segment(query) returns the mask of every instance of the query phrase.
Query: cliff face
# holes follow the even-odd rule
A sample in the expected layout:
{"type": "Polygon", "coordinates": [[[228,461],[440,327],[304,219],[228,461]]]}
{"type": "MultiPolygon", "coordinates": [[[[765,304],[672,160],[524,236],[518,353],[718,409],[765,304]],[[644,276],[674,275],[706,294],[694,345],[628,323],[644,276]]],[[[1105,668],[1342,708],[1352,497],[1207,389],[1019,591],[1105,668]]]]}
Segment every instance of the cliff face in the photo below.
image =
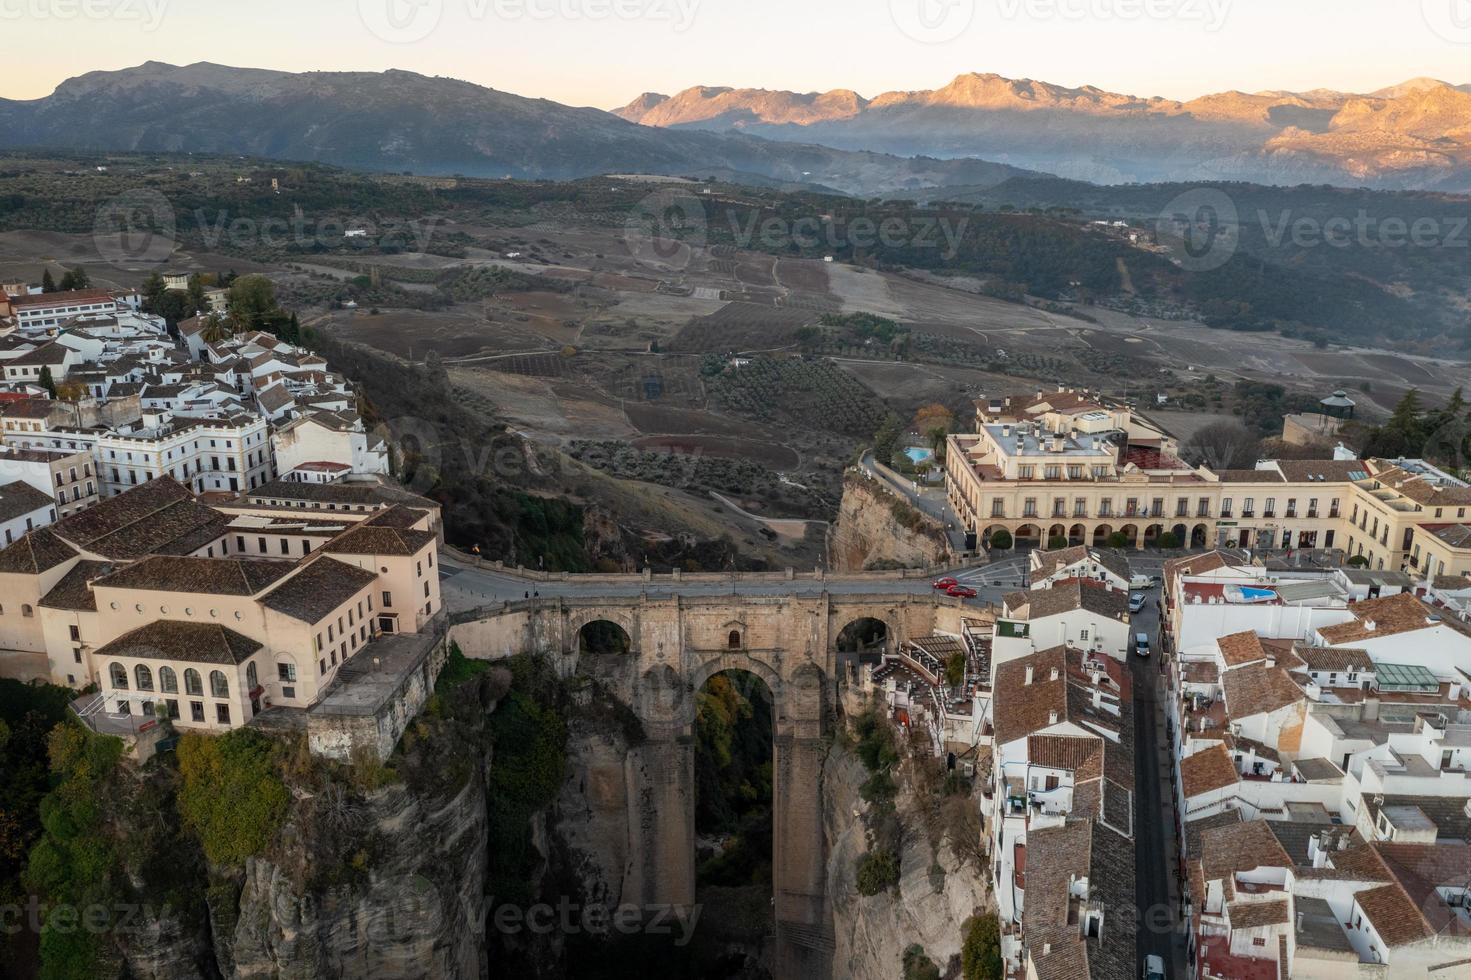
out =
{"type": "Polygon", "coordinates": [[[915,509],[884,491],[868,480],[851,477],[844,483],[844,491],[832,540],[832,564],[834,572],[852,572],[878,567],[924,567],[941,563],[947,554],[944,534],[915,509]]]}
{"type": "Polygon", "coordinates": [[[392,980],[418,977],[451,979],[483,977],[486,970],[482,933],[487,834],[485,785],[477,775],[449,800],[423,799],[399,784],[369,795],[360,814],[358,839],[368,847],[345,855],[331,832],[318,834],[293,821],[283,832],[284,855],[276,859],[251,859],[246,867],[236,910],[228,908],[228,897],[212,902],[220,958],[230,976],[290,978],[333,976],[370,976],[392,980]],[[322,869],[345,861],[344,882],[332,882],[322,869]]]}
{"type": "Polygon", "coordinates": [[[904,949],[915,943],[944,971],[951,956],[959,956],[963,924],[972,914],[993,909],[982,866],[961,861],[946,838],[936,848],[907,810],[913,802],[900,797],[899,810],[913,829],[906,835],[901,857],[898,889],[867,898],[857,892],[855,869],[867,846],[864,823],[853,815],[865,808],[858,790],[869,774],[853,754],[835,747],[825,771],[825,820],[829,855],[827,893],[832,906],[835,941],[833,976],[864,980],[888,980],[900,974],[904,949]]]}

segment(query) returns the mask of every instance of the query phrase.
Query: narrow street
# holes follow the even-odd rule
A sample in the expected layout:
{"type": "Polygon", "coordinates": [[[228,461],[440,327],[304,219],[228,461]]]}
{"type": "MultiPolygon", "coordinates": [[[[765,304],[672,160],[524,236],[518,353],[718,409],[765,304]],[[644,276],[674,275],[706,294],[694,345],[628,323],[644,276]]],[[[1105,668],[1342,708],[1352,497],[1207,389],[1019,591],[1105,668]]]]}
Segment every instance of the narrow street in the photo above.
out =
{"type": "Polygon", "coordinates": [[[1130,655],[1134,690],[1136,891],[1138,958],[1142,965],[1148,955],[1160,955],[1171,976],[1183,975],[1183,943],[1176,938],[1178,891],[1175,873],[1177,852],[1174,837],[1175,818],[1171,785],[1172,760],[1165,722],[1164,681],[1161,671],[1160,628],[1158,606],[1160,588],[1146,590],[1147,603],[1142,611],[1132,617],[1132,633],[1148,633],[1152,649],[1149,658],[1130,655]]]}

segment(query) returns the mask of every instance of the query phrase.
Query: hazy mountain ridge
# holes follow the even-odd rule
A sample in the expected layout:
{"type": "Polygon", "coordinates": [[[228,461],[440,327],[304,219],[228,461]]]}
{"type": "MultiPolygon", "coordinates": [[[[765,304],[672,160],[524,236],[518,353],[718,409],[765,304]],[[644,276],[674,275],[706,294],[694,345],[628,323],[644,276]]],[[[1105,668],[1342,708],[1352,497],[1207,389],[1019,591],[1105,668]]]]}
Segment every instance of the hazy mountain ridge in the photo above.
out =
{"type": "Polygon", "coordinates": [[[1039,81],[973,73],[961,75],[940,89],[883,93],[869,99],[848,90],[820,93],[698,87],[670,96],[649,93],[616,113],[641,125],[688,130],[734,130],[777,139],[807,140],[846,149],[866,149],[903,155],[978,156],[1077,179],[1110,182],[1228,179],[1283,184],[1307,182],[1360,183],[1391,189],[1471,190],[1471,87],[1422,77],[1368,94],[1316,90],[1308,92],[1222,92],[1184,102],[1110,92],[1091,86],[1071,88],[1039,81]]]}
{"type": "Polygon", "coordinates": [[[599,109],[569,107],[547,100],[527,98],[462,81],[401,71],[294,73],[200,63],[182,67],[150,62],[132,69],[90,73],[65,81],[49,97],[27,101],[0,100],[0,122],[8,146],[78,150],[237,153],[268,158],[324,162],[361,169],[497,177],[565,179],[610,172],[693,174],[719,173],[825,186],[856,194],[888,193],[944,184],[996,183],[1020,172],[1016,168],[970,159],[914,160],[863,151],[842,151],[790,141],[773,141],[739,133],[673,131],[633,125],[599,109]]]}

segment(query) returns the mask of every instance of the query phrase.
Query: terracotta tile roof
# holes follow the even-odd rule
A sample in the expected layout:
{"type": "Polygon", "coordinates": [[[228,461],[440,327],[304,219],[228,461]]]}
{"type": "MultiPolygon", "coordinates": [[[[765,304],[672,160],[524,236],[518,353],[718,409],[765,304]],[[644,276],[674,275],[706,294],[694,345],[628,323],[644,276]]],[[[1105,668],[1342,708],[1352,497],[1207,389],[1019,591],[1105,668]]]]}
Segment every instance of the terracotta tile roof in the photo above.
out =
{"type": "Polygon", "coordinates": [[[1365,650],[1352,648],[1335,648],[1298,645],[1293,650],[1303,662],[1304,670],[1321,672],[1368,672],[1373,670],[1373,662],[1365,650]]]}
{"type": "Polygon", "coordinates": [[[103,659],[118,657],[160,660],[171,660],[205,664],[239,665],[261,648],[262,644],[218,624],[159,620],[124,635],[95,651],[94,656],[103,659]]]}
{"type": "Polygon", "coordinates": [[[1225,787],[1235,785],[1239,780],[1239,774],[1225,746],[1220,743],[1197,752],[1183,759],[1180,764],[1181,782],[1184,795],[1187,799],[1225,787]]]}
{"type": "Polygon", "coordinates": [[[1202,834],[1202,871],[1206,881],[1224,880],[1228,882],[1226,889],[1228,899],[1234,898],[1234,882],[1229,881],[1235,874],[1252,871],[1260,867],[1289,868],[1294,866],[1290,855],[1285,851],[1263,819],[1213,828],[1202,834]]]}
{"type": "Polygon", "coordinates": [[[1069,736],[1032,735],[1028,738],[1027,757],[1030,764],[1074,772],[1075,781],[1101,777],[1103,769],[1103,739],[1099,737],[1084,738],[1069,736]]]}
{"type": "Polygon", "coordinates": [[[1069,820],[1063,826],[1033,831],[1027,837],[1027,883],[1022,925],[1028,954],[1038,980],[1134,980],[1139,975],[1135,931],[1119,918],[1135,899],[1134,842],[1093,820],[1069,820]],[[1076,879],[1088,879],[1090,902],[1096,902],[1104,909],[1104,924],[1100,938],[1083,938],[1072,909],[1071,890],[1076,879]]]}
{"type": "Polygon", "coordinates": [[[113,560],[131,560],[165,552],[176,553],[180,542],[191,545],[190,552],[219,536],[228,522],[217,512],[197,502],[188,489],[168,476],[138,486],[62,519],[53,527],[58,536],[79,548],[113,560]]]}
{"type": "Polygon", "coordinates": [[[1126,593],[1075,580],[1071,580],[1049,588],[1009,594],[1003,600],[1012,614],[1029,621],[1033,621],[1073,611],[1083,610],[1120,621],[1128,621],[1128,598],[1126,593]]]}
{"type": "Polygon", "coordinates": [[[1032,734],[1052,724],[1052,715],[1059,721],[1067,716],[1067,684],[1064,648],[1056,647],[997,665],[993,691],[995,742],[998,746],[1032,734]],[[1026,683],[1026,669],[1030,666],[1033,671],[1032,683],[1026,683]]]}
{"type": "Polygon", "coordinates": [[[1288,481],[1294,483],[1320,482],[1325,483],[1349,483],[1354,481],[1354,475],[1365,473],[1365,464],[1359,460],[1277,460],[1276,464],[1288,481]]]}
{"type": "Polygon", "coordinates": [[[297,569],[296,563],[288,561],[257,559],[202,558],[161,556],[142,560],[123,568],[97,583],[99,587],[216,595],[255,596],[297,569]]]}
{"type": "Polygon", "coordinates": [[[0,573],[37,574],[51,569],[79,555],[77,550],[62,540],[49,528],[42,528],[26,535],[0,552],[0,573]]]}
{"type": "Polygon", "coordinates": [[[1471,877],[1471,847],[1464,843],[1396,844],[1381,842],[1374,846],[1399,885],[1422,916],[1428,928],[1438,934],[1471,935],[1471,927],[1465,926],[1454,912],[1447,907],[1437,890],[1442,887],[1464,888],[1471,877]]]}
{"type": "Polygon", "coordinates": [[[1256,662],[1265,661],[1267,655],[1260,638],[1253,630],[1217,638],[1217,646],[1228,669],[1256,662]]]}
{"type": "Polygon", "coordinates": [[[0,486],[0,522],[8,523],[39,511],[54,508],[55,504],[54,498],[23,481],[15,481],[0,486]]]}
{"type": "Polygon", "coordinates": [[[89,586],[92,581],[109,573],[113,567],[110,563],[84,560],[78,562],[46,595],[39,603],[43,607],[62,610],[96,612],[96,597],[89,586]]]}
{"type": "Polygon", "coordinates": [[[1202,575],[1228,567],[1246,567],[1246,562],[1235,556],[1219,551],[1212,551],[1205,554],[1181,557],[1167,561],[1164,566],[1164,577],[1167,583],[1178,574],[1202,575]]]}
{"type": "Polygon", "coordinates": [[[1356,892],[1354,900],[1386,946],[1391,948],[1428,939],[1434,934],[1426,921],[1404,890],[1394,883],[1356,892]]]}
{"type": "Polygon", "coordinates": [[[85,289],[81,290],[58,291],[14,297],[10,300],[12,308],[18,310],[30,307],[43,307],[98,303],[111,300],[113,296],[105,289],[85,289]]]}
{"type": "Polygon", "coordinates": [[[1227,908],[1230,924],[1233,929],[1251,929],[1286,924],[1289,920],[1287,899],[1264,902],[1256,901],[1250,902],[1240,901],[1230,904],[1227,908]]]}
{"type": "Polygon", "coordinates": [[[324,546],[323,551],[334,554],[412,556],[433,545],[437,540],[436,535],[430,532],[387,526],[378,526],[365,522],[339,536],[324,546]]]}
{"type": "MultiPolygon", "coordinates": [[[[1411,473],[1398,466],[1389,465],[1386,469],[1377,471],[1372,478],[1381,484],[1424,506],[1459,506],[1471,504],[1471,488],[1435,485],[1429,482],[1421,475],[1411,473]]],[[[1376,460],[1374,465],[1388,465],[1376,460]]]]}
{"type": "Polygon", "coordinates": [[[1448,624],[1454,625],[1450,619],[1411,593],[1399,593],[1394,595],[1352,603],[1348,611],[1356,618],[1352,621],[1320,628],[1318,632],[1329,645],[1339,646],[1429,628],[1431,618],[1441,619],[1448,624]],[[1367,627],[1372,621],[1374,629],[1367,627]]]}
{"type": "Polygon", "coordinates": [[[298,573],[287,579],[260,599],[261,603],[274,611],[309,624],[317,623],[378,579],[375,573],[326,557],[321,557],[311,562],[298,573]]]}
{"type": "Polygon", "coordinates": [[[1226,672],[1221,679],[1227,712],[1232,717],[1241,718],[1260,713],[1271,712],[1306,699],[1305,693],[1291,678],[1287,670],[1281,667],[1269,667],[1264,664],[1254,664],[1226,672]]]}
{"type": "Polygon", "coordinates": [[[49,418],[52,414],[66,411],[66,407],[62,403],[47,399],[37,398],[31,398],[4,404],[0,409],[0,416],[15,419],[43,420],[49,418]]]}
{"type": "Polygon", "coordinates": [[[1214,472],[1221,483],[1281,483],[1285,482],[1283,475],[1275,470],[1240,469],[1242,470],[1219,470],[1214,472]]]}

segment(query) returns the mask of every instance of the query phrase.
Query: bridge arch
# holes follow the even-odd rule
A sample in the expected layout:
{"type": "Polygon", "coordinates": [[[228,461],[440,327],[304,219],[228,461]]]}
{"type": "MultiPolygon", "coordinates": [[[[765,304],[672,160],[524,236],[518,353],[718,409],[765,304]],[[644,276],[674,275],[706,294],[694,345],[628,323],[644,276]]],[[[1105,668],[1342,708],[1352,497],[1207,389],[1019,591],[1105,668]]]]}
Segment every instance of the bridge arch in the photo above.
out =
{"type": "Polygon", "coordinates": [[[623,622],[603,616],[594,616],[588,618],[575,628],[575,632],[569,630],[573,638],[573,652],[579,655],[625,655],[636,652],[633,631],[623,622]]]}
{"type": "Polygon", "coordinates": [[[860,615],[840,616],[836,620],[847,619],[845,623],[833,633],[834,648],[840,654],[863,655],[881,653],[890,648],[898,635],[892,624],[885,618],[874,615],[871,610],[860,615]]]}

